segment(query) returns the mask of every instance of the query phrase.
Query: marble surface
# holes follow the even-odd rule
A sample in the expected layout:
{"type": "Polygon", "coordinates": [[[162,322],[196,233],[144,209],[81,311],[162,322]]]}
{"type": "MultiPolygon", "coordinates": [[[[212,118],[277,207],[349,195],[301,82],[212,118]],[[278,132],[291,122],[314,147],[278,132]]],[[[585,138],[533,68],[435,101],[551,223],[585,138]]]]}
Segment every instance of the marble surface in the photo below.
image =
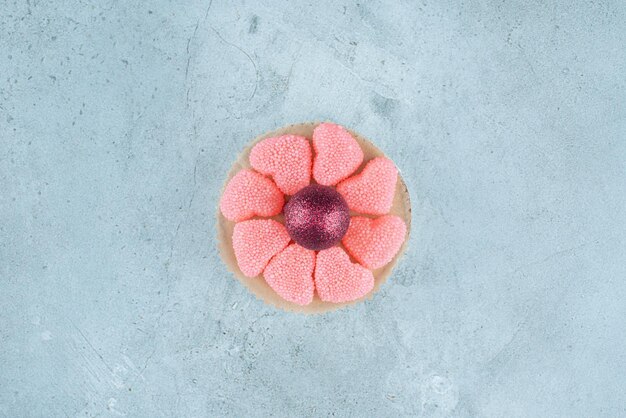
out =
{"type": "Polygon", "coordinates": [[[626,3],[618,1],[571,2],[335,1],[19,1],[6,0],[0,14],[0,417],[186,416],[526,417],[626,417],[626,3]],[[334,120],[370,137],[398,164],[412,195],[414,215],[410,247],[393,277],[373,300],[332,314],[304,316],[280,312],[257,301],[226,271],[216,251],[215,210],[223,178],[238,151],[255,135],[295,121],[334,120]]]}

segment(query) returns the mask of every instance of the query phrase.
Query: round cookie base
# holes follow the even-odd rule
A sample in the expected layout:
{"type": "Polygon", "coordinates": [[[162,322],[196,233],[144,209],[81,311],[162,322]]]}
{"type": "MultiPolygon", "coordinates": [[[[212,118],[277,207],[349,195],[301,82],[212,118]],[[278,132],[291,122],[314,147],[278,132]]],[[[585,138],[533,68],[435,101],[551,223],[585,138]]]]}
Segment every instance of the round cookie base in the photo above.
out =
{"type": "MultiPolygon", "coordinates": [[[[375,282],[374,287],[368,294],[361,298],[350,302],[340,303],[323,302],[316,293],[313,300],[309,305],[303,306],[284,300],[274,292],[261,275],[253,278],[246,277],[238,267],[232,244],[232,234],[235,223],[225,218],[218,209],[217,214],[217,232],[218,244],[221,257],[228,268],[256,297],[265,302],[283,310],[308,314],[329,312],[369,299],[379,290],[381,285],[389,278],[393,269],[405,251],[408,241],[411,228],[411,207],[409,195],[406,185],[399,173],[393,204],[389,214],[401,217],[404,221],[407,227],[406,237],[399,251],[387,265],[373,271],[375,282]]],[[[222,190],[231,178],[242,169],[251,167],[249,161],[249,155],[252,148],[255,144],[266,138],[289,134],[304,136],[310,140],[314,129],[320,122],[308,122],[291,125],[263,134],[252,141],[239,156],[231,168],[222,190]]],[[[362,164],[355,173],[359,173],[368,161],[376,157],[384,156],[383,152],[362,136],[349,130],[361,147],[364,153],[364,159],[362,164]]],[[[283,222],[283,214],[271,218],[283,222]]],[[[361,216],[370,216],[366,215],[357,214],[361,216]]]]}

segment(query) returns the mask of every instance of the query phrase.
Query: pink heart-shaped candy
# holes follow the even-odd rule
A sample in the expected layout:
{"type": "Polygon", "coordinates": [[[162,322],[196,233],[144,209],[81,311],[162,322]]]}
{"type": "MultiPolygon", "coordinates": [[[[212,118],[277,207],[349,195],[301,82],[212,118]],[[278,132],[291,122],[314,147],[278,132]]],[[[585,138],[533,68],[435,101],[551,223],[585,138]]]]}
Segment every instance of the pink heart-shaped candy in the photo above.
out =
{"type": "Polygon", "coordinates": [[[251,151],[249,158],[251,166],[262,174],[271,175],[279,189],[284,193],[288,195],[292,195],[310,183],[312,157],[311,148],[309,142],[305,137],[294,135],[285,135],[277,137],[267,138],[256,144],[251,151]]]}
{"type": "Polygon", "coordinates": [[[348,255],[344,250],[339,247],[333,247],[329,249],[320,251],[317,255],[315,274],[315,286],[320,299],[324,301],[337,303],[353,301],[362,297],[371,291],[374,285],[374,278],[371,271],[358,264],[353,264],[350,260],[348,255]]]}
{"type": "Polygon", "coordinates": [[[397,253],[405,239],[406,231],[406,226],[404,222],[399,216],[387,215],[374,219],[356,216],[352,218],[347,232],[342,241],[347,251],[362,265],[373,270],[382,267],[391,261],[397,253]]]}
{"type": "Polygon", "coordinates": [[[263,270],[272,257],[282,250],[288,245],[290,238],[286,229],[281,223],[270,219],[257,219],[237,223],[234,227],[232,239],[233,247],[236,259],[239,267],[243,274],[248,277],[255,277],[261,274],[263,270]]]}
{"type": "Polygon", "coordinates": [[[352,136],[344,127],[330,123],[322,123],[315,128],[312,137],[313,144],[316,154],[313,166],[313,176],[317,183],[328,186],[331,186],[346,178],[356,170],[363,161],[363,152],[357,142],[352,136]]]}
{"type": "Polygon", "coordinates": [[[313,300],[314,290],[313,273],[315,266],[315,252],[304,248],[294,243],[286,248],[271,259],[263,273],[264,278],[268,284],[279,296],[288,301],[301,305],[308,305],[313,300]]]}
{"type": "Polygon", "coordinates": [[[397,169],[392,161],[384,157],[378,157],[369,161],[360,173],[343,181],[337,185],[337,191],[342,194],[351,210],[362,213],[377,215],[382,215],[388,213],[392,207],[398,174],[397,169]]]}
{"type": "Polygon", "coordinates": [[[236,174],[228,183],[221,198],[220,205],[220,209],[222,213],[227,219],[237,222],[249,219],[256,215],[266,217],[278,215],[281,211],[284,203],[284,198],[282,193],[272,181],[272,180],[251,170],[243,169],[236,174]]]}

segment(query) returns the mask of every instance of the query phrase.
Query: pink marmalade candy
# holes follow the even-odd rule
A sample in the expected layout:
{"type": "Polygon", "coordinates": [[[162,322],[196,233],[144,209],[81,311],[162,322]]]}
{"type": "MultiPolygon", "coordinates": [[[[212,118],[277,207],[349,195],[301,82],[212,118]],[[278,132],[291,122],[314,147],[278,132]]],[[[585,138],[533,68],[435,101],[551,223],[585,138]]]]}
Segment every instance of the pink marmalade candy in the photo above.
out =
{"type": "Polygon", "coordinates": [[[344,127],[330,123],[322,123],[314,129],[312,141],[316,154],[315,160],[313,166],[313,176],[317,183],[328,186],[331,186],[346,178],[356,170],[362,162],[364,155],[358,143],[344,127]]]}
{"type": "Polygon", "coordinates": [[[244,169],[238,172],[228,183],[225,189],[220,202],[220,209],[222,213],[227,219],[237,222],[249,219],[256,215],[266,217],[278,215],[281,211],[284,203],[284,199],[283,195],[273,182],[269,179],[251,170],[244,169]]]}
{"type": "Polygon", "coordinates": [[[344,250],[339,247],[333,247],[329,249],[320,251],[317,255],[315,274],[315,283],[318,294],[321,300],[329,302],[339,303],[352,301],[361,298],[371,291],[374,285],[374,278],[372,272],[359,264],[353,264],[344,250]]]}
{"type": "Polygon", "coordinates": [[[382,267],[390,262],[399,250],[405,238],[406,232],[406,226],[403,220],[399,217],[391,215],[386,215],[375,219],[356,216],[352,218],[347,232],[342,241],[348,252],[363,266],[373,270],[382,267]]]}
{"type": "Polygon", "coordinates": [[[368,162],[362,172],[344,181],[337,185],[337,191],[343,195],[351,210],[365,214],[382,215],[388,213],[392,206],[395,193],[398,172],[393,162],[385,157],[380,157],[372,159],[368,162]]]}
{"type": "Polygon", "coordinates": [[[254,146],[250,154],[250,163],[253,168],[263,174],[272,176],[278,187],[284,194],[292,195],[310,183],[312,159],[311,148],[309,142],[305,137],[293,135],[283,135],[283,136],[265,139],[254,146]]]}
{"type": "Polygon", "coordinates": [[[388,214],[392,208],[398,179],[398,171],[392,161],[384,157],[373,158],[356,174],[363,163],[364,153],[356,139],[344,127],[331,123],[321,123],[313,130],[312,141],[300,135],[284,135],[263,139],[250,150],[249,161],[252,169],[242,169],[228,182],[220,201],[220,209],[225,218],[235,223],[233,228],[232,245],[237,264],[244,276],[254,278],[261,275],[269,287],[284,300],[302,306],[310,304],[314,301],[316,292],[321,302],[340,303],[352,302],[364,297],[375,287],[374,271],[390,263],[399,252],[406,238],[407,226],[401,217],[388,214]],[[259,217],[268,218],[281,215],[275,219],[255,219],[259,217]],[[359,214],[379,216],[366,217],[359,214]]]}
{"type": "Polygon", "coordinates": [[[265,269],[263,275],[268,284],[279,296],[288,301],[301,305],[308,305],[313,300],[314,290],[313,272],[315,267],[315,252],[304,248],[296,244],[292,244],[275,256],[271,260],[265,269]]]}
{"type": "Polygon", "coordinates": [[[243,274],[248,277],[255,277],[261,274],[263,270],[272,257],[282,250],[288,245],[290,238],[284,226],[280,223],[270,219],[265,220],[250,220],[237,223],[234,228],[232,240],[234,252],[239,267],[243,274]]]}

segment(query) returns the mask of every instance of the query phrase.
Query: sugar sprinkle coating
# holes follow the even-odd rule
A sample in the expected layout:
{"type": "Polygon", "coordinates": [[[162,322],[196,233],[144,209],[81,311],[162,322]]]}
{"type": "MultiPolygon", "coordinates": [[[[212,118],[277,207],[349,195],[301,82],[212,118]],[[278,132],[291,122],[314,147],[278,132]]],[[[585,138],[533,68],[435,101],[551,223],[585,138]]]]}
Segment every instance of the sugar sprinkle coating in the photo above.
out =
{"type": "Polygon", "coordinates": [[[348,255],[341,247],[334,247],[320,251],[317,255],[315,274],[315,284],[317,292],[321,300],[329,302],[339,303],[352,301],[362,297],[371,291],[374,285],[374,278],[372,272],[359,264],[353,264],[350,260],[348,255]]]}
{"type": "Polygon", "coordinates": [[[237,222],[249,219],[256,215],[266,217],[278,215],[281,211],[284,203],[284,196],[271,179],[265,177],[251,170],[243,169],[236,174],[228,183],[225,189],[220,202],[220,209],[222,213],[227,219],[237,222]]]}
{"type": "Polygon", "coordinates": [[[330,123],[322,123],[315,128],[312,136],[313,146],[316,154],[313,166],[313,176],[317,183],[328,186],[334,185],[351,175],[360,165],[363,161],[364,155],[358,143],[346,129],[342,126],[330,123]]]}
{"type": "Polygon", "coordinates": [[[285,194],[292,195],[310,183],[312,159],[312,153],[309,141],[305,137],[294,135],[284,135],[277,137],[267,138],[255,145],[251,151],[249,159],[252,167],[261,173],[267,175],[271,175],[279,189],[285,194]]]}
{"type": "Polygon", "coordinates": [[[308,305],[313,300],[314,290],[313,274],[315,266],[315,252],[304,248],[295,243],[290,245],[271,259],[263,273],[264,278],[268,284],[279,296],[288,301],[301,305],[308,305]]]}
{"type": "Polygon", "coordinates": [[[367,268],[372,270],[382,267],[390,262],[397,253],[405,239],[406,231],[406,226],[404,222],[400,217],[392,215],[387,215],[374,219],[363,217],[355,216],[351,218],[350,225],[347,232],[342,241],[348,253],[362,265],[367,268]]]}
{"type": "Polygon", "coordinates": [[[269,219],[257,219],[237,223],[234,227],[232,239],[235,256],[239,267],[243,274],[248,277],[255,277],[261,274],[263,270],[272,257],[282,250],[288,245],[290,238],[285,227],[279,222],[269,219]]]}
{"type": "Polygon", "coordinates": [[[369,161],[364,168],[361,173],[343,181],[337,185],[337,191],[343,195],[351,210],[361,213],[376,215],[383,215],[389,212],[392,206],[397,181],[398,173],[397,169],[392,161],[384,157],[378,157],[369,161]]]}

